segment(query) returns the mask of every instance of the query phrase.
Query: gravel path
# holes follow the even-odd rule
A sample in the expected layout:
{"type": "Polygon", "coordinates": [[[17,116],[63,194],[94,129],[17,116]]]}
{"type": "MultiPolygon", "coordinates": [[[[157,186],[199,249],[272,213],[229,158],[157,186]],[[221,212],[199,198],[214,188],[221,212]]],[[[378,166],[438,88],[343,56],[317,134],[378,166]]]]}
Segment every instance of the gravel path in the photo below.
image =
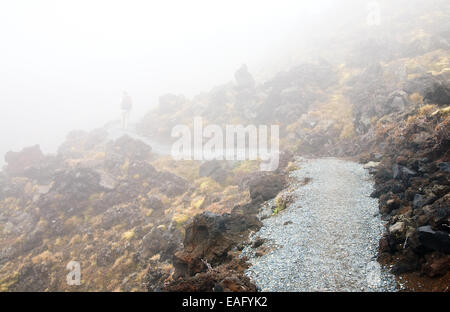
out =
{"type": "MultiPolygon", "coordinates": [[[[274,250],[261,257],[255,257],[255,250],[249,246],[244,249],[243,254],[249,257],[249,261],[252,265],[245,273],[264,291],[396,291],[396,283],[394,277],[381,267],[376,260],[378,242],[384,230],[383,224],[378,213],[378,201],[369,196],[373,189],[373,182],[361,164],[332,158],[323,158],[311,160],[299,159],[299,170],[290,173],[295,181],[290,190],[295,198],[294,202],[285,210],[274,216],[264,219],[261,230],[253,235],[252,240],[258,237],[267,239],[266,245],[278,246],[274,250]],[[308,177],[312,179],[310,183],[301,186],[301,181],[308,177]]],[[[260,215],[271,214],[270,202],[260,215]]]]}

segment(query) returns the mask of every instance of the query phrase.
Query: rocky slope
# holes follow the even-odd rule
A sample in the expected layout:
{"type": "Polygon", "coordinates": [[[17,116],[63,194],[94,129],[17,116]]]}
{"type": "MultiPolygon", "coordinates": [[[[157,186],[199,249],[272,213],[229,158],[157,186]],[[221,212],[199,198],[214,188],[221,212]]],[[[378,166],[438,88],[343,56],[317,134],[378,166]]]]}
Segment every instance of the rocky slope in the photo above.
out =
{"type": "MultiPolygon", "coordinates": [[[[109,126],[92,132],[72,132],[61,146],[57,155],[43,155],[38,146],[26,148],[20,152],[10,152],[5,157],[7,165],[1,174],[0,187],[0,284],[2,291],[140,291],[161,289],[178,276],[188,278],[205,269],[203,261],[216,266],[232,259],[232,250],[251,229],[257,229],[261,225],[254,215],[256,203],[268,196],[274,196],[283,186],[283,176],[279,174],[263,174],[256,172],[259,164],[250,162],[227,163],[215,161],[202,163],[191,161],[176,162],[169,157],[153,153],[151,147],[138,139],[128,136],[110,137],[109,126]],[[79,261],[83,280],[79,286],[66,285],[67,265],[70,261],[79,261]]],[[[250,281],[243,276],[241,269],[236,269],[236,276],[230,281],[227,269],[214,279],[226,290],[256,290],[250,281]]],[[[211,290],[207,281],[189,283],[192,290],[211,290]],[[195,283],[201,284],[195,289],[195,283]]]]}
{"type": "Polygon", "coordinates": [[[442,109],[436,106],[422,106],[417,113],[407,116],[397,117],[394,122],[386,127],[388,132],[386,146],[377,166],[372,169],[377,185],[372,195],[380,198],[380,210],[389,221],[386,235],[380,242],[381,261],[394,264],[392,271],[401,275],[412,272],[421,272],[412,276],[413,281],[419,276],[428,277],[422,282],[411,282],[411,288],[417,290],[444,290],[449,286],[450,250],[449,220],[450,215],[449,178],[449,160],[450,132],[448,112],[448,107],[442,109]],[[440,282],[433,282],[433,278],[440,282]]]}

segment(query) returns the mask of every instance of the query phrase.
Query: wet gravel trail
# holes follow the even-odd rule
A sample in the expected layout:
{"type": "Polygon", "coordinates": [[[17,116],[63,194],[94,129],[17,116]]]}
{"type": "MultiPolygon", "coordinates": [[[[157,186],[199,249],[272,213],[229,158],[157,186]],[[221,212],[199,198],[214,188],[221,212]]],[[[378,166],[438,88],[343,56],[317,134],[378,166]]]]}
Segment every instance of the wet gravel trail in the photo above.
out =
{"type": "MultiPolygon", "coordinates": [[[[252,265],[245,273],[264,291],[396,291],[395,278],[376,262],[378,242],[384,230],[383,224],[378,213],[378,201],[369,196],[373,189],[373,181],[361,164],[332,158],[324,158],[311,160],[301,159],[298,164],[300,169],[291,173],[294,181],[289,191],[294,195],[295,200],[287,209],[278,214],[264,219],[262,229],[253,235],[252,239],[261,238],[267,239],[266,245],[277,246],[274,250],[260,257],[255,256],[255,250],[249,246],[244,249],[243,254],[249,257],[249,261],[252,265]],[[300,182],[305,178],[313,179],[305,186],[300,182]]],[[[261,212],[261,216],[271,215],[271,203],[261,212]]]]}

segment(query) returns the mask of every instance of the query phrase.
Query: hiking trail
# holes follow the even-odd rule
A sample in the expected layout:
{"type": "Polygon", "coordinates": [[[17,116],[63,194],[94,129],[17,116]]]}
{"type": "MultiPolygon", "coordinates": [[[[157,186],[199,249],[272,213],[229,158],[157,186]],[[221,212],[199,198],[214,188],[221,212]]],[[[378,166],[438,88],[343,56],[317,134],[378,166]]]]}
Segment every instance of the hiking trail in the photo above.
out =
{"type": "MultiPolygon", "coordinates": [[[[275,249],[260,257],[255,256],[255,250],[250,247],[244,248],[243,255],[249,256],[249,261],[252,265],[245,273],[264,291],[396,291],[396,283],[394,277],[377,263],[378,242],[384,231],[383,223],[378,212],[378,200],[370,197],[374,184],[369,174],[361,164],[333,158],[299,159],[299,169],[290,173],[293,180],[289,191],[294,197],[294,201],[284,211],[263,220],[263,226],[258,233],[253,234],[251,239],[262,238],[266,239],[266,244],[275,249]],[[306,178],[312,179],[306,185],[302,182],[306,178]]],[[[262,210],[261,215],[269,216],[272,212],[270,204],[262,210]]]]}

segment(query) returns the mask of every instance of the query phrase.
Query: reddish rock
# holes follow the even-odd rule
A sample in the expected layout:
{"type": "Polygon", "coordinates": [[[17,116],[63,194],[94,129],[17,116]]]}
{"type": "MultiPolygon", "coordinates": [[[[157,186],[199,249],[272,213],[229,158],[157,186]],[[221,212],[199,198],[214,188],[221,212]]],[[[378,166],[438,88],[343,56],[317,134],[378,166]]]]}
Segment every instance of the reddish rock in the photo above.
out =
{"type": "Polygon", "coordinates": [[[408,159],[404,156],[399,156],[396,158],[396,162],[400,165],[406,166],[407,164],[408,159]]]}
{"type": "Polygon", "coordinates": [[[444,275],[450,268],[450,255],[446,254],[438,253],[433,253],[425,256],[426,262],[422,267],[422,272],[430,277],[436,277],[444,275]]]}
{"type": "Polygon", "coordinates": [[[7,173],[13,176],[18,176],[25,175],[26,171],[34,167],[38,168],[41,162],[44,158],[39,145],[28,147],[19,152],[15,152],[9,151],[5,156],[5,160],[8,165],[6,169],[7,173]]]}
{"type": "Polygon", "coordinates": [[[385,235],[379,242],[379,249],[380,253],[384,253],[392,251],[391,250],[388,239],[385,235]]]}
{"type": "Polygon", "coordinates": [[[202,260],[206,261],[213,267],[231,260],[228,256],[228,252],[246,238],[251,230],[255,231],[260,228],[261,222],[254,216],[249,215],[231,214],[218,215],[210,212],[205,212],[195,217],[187,226],[184,243],[184,249],[176,253],[174,257],[174,264],[177,276],[192,276],[198,273],[203,272],[208,268],[202,260]]]}
{"type": "Polygon", "coordinates": [[[390,199],[386,202],[387,209],[388,207],[389,211],[391,211],[400,207],[401,203],[400,199],[397,197],[394,198],[390,199]]]}
{"type": "Polygon", "coordinates": [[[177,279],[164,287],[162,291],[175,292],[256,292],[257,290],[256,286],[250,281],[250,279],[241,272],[235,270],[231,267],[225,265],[206,272],[196,274],[195,276],[177,279]]]}
{"type": "Polygon", "coordinates": [[[251,199],[255,200],[259,198],[265,201],[273,198],[277,196],[280,191],[284,188],[286,184],[286,178],[282,175],[268,174],[264,174],[256,177],[249,182],[249,188],[251,199]]]}

